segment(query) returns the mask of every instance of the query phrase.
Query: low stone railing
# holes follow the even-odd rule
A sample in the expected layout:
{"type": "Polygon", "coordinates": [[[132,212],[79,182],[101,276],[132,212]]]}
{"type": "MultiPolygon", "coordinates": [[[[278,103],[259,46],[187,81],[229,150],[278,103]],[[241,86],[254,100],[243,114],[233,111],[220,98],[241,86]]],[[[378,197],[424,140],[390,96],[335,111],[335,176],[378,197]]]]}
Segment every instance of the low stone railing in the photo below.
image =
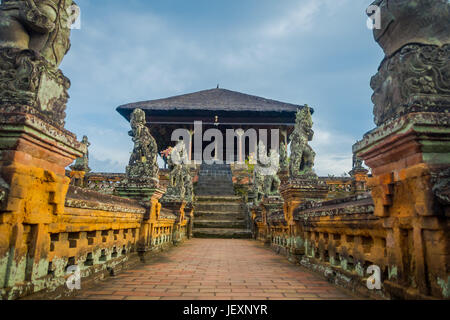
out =
{"type": "Polygon", "coordinates": [[[144,259],[147,255],[179,243],[189,236],[187,227],[193,212],[187,213],[188,219],[184,218],[184,214],[162,209],[159,201],[152,201],[148,206],[139,201],[103,194],[83,188],[70,186],[67,193],[64,211],[54,217],[50,223],[37,230],[38,225],[23,225],[22,243],[17,249],[24,254],[19,256],[19,261],[9,267],[13,272],[8,277],[14,277],[14,281],[8,282],[8,286],[3,286],[0,290],[2,299],[15,299],[30,296],[34,298],[49,298],[70,295],[76,291],[70,291],[66,284],[69,275],[75,270],[79,275],[82,287],[88,286],[93,281],[104,278],[144,259]],[[27,253],[31,247],[39,247],[39,259],[27,257],[27,253]],[[33,242],[29,242],[36,234],[40,236],[33,242]]]}

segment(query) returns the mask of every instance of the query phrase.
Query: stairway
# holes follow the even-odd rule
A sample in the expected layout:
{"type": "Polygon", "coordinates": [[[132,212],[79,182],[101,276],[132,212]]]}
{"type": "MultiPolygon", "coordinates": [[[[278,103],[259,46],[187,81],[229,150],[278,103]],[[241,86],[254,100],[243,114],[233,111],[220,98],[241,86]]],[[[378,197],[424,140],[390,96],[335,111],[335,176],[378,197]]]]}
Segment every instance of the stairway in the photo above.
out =
{"type": "Polygon", "coordinates": [[[234,189],[232,179],[232,174],[230,166],[225,164],[201,164],[199,172],[199,178],[197,186],[195,190],[195,195],[200,196],[234,196],[234,189]]]}
{"type": "Polygon", "coordinates": [[[232,179],[231,169],[229,165],[220,165],[216,164],[210,165],[202,164],[200,169],[197,187],[195,190],[196,198],[194,209],[194,226],[193,231],[194,237],[201,238],[251,238],[251,232],[247,229],[245,216],[246,212],[241,197],[234,195],[234,191],[232,179]]]}

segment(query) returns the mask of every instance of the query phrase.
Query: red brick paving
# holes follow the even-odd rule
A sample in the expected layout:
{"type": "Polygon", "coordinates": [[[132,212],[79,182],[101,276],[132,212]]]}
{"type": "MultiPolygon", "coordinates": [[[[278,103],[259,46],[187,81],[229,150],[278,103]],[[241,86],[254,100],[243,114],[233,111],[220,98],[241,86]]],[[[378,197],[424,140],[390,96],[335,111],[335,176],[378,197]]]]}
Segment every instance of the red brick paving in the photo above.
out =
{"type": "Polygon", "coordinates": [[[125,300],[211,300],[215,299],[226,300],[273,300],[286,299],[290,300],[317,299],[349,299],[353,298],[319,277],[300,268],[288,262],[285,257],[277,255],[267,248],[261,246],[258,242],[250,240],[202,239],[192,239],[180,246],[161,254],[149,263],[124,272],[115,277],[100,283],[94,288],[84,290],[75,298],[106,300],[114,299],[125,300]]]}

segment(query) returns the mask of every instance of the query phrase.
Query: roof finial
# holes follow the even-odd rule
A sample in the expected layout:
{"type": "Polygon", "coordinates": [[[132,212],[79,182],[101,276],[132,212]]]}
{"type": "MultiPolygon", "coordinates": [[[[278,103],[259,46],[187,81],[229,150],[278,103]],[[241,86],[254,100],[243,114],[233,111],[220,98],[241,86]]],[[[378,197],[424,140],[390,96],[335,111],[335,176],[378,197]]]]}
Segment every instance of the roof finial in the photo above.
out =
{"type": "Polygon", "coordinates": [[[217,89],[219,89],[219,84],[217,84],[217,89]]]}

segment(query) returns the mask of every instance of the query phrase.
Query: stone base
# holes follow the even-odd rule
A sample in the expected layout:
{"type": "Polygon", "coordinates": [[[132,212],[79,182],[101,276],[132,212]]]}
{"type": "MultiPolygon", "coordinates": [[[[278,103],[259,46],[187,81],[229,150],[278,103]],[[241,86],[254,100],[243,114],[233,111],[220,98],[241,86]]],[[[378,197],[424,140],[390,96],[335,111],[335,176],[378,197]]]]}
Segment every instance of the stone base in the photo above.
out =
{"type": "Polygon", "coordinates": [[[63,74],[60,70],[52,68],[46,60],[38,54],[30,50],[20,50],[19,49],[0,49],[0,63],[2,67],[0,71],[0,77],[2,80],[0,84],[0,105],[3,111],[12,112],[25,113],[40,117],[45,121],[54,125],[62,127],[64,126],[66,104],[68,100],[69,96],[67,92],[70,87],[70,81],[63,74]]]}
{"type": "Polygon", "coordinates": [[[114,193],[115,195],[126,198],[133,199],[141,201],[150,201],[155,193],[163,193],[164,191],[160,189],[156,181],[149,181],[141,182],[143,181],[124,180],[120,185],[115,188],[114,193]]]}

